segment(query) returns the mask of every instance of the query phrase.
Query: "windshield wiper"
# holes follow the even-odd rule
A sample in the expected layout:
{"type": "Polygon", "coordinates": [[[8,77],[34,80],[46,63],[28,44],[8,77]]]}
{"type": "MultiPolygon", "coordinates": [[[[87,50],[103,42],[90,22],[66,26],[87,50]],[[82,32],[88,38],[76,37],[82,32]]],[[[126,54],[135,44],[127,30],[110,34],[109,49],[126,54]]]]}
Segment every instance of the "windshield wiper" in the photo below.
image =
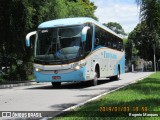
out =
{"type": "Polygon", "coordinates": [[[78,61],[82,56],[82,48],[80,46],[79,49],[77,53],[76,58],[78,61]]]}
{"type": "Polygon", "coordinates": [[[45,58],[46,58],[51,48],[51,46],[50,44],[45,54],[45,58]]]}
{"type": "MultiPolygon", "coordinates": [[[[67,58],[67,56],[65,56],[64,52],[61,46],[60,40],[61,36],[59,36],[58,32],[59,34],[59,28],[57,31],[57,42],[59,49],[59,50],[62,56],[63,53],[63,58],[64,56],[65,60],[69,60],[67,58]],[[62,50],[62,54],[61,52],[62,50]]],[[[64,59],[60,57],[59,58],[63,63],[64,61],[64,59]]]]}

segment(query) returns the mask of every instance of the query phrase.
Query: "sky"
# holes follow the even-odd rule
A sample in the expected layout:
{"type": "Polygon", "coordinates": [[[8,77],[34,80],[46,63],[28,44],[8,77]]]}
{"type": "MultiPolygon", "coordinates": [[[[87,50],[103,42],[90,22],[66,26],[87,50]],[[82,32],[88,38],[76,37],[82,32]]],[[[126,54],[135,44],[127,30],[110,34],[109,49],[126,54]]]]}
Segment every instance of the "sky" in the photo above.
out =
{"type": "Polygon", "coordinates": [[[126,33],[128,33],[132,31],[140,21],[139,16],[139,7],[137,5],[136,0],[89,0],[92,2],[97,6],[97,8],[95,12],[95,16],[98,18],[99,22],[104,23],[112,22],[116,22],[120,24],[122,26],[126,33]]]}

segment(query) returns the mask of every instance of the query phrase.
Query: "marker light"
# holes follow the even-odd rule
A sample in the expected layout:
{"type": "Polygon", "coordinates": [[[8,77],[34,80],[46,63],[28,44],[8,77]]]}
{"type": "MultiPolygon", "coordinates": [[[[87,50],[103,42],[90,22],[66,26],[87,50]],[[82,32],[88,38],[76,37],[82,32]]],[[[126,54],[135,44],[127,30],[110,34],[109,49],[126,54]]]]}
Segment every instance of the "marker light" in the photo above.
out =
{"type": "Polygon", "coordinates": [[[81,69],[80,68],[80,66],[78,65],[74,68],[77,70],[81,69]]]}
{"type": "Polygon", "coordinates": [[[78,70],[82,68],[82,67],[86,65],[86,62],[81,63],[83,62],[79,63],[81,62],[79,62],[75,62],[77,63],[73,63],[71,66],[71,69],[78,70]]]}

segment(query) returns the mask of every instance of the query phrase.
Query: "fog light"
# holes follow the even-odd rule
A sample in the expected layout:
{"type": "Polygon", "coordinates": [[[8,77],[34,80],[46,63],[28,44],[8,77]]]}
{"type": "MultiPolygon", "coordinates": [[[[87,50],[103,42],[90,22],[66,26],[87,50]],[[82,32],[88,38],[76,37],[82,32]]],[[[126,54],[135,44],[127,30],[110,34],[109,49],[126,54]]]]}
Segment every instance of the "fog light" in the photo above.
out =
{"type": "Polygon", "coordinates": [[[36,73],[37,72],[40,72],[42,70],[39,68],[35,68],[36,73]]]}

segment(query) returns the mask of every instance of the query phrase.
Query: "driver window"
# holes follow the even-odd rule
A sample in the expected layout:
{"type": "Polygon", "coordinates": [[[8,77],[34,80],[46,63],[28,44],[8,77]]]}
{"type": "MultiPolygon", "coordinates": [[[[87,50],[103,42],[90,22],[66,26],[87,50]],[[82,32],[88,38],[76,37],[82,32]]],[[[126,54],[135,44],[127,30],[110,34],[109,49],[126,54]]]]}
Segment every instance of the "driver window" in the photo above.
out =
{"type": "Polygon", "coordinates": [[[88,52],[89,51],[90,53],[92,46],[92,29],[89,29],[87,32],[86,42],[85,47],[85,51],[88,52]]]}

